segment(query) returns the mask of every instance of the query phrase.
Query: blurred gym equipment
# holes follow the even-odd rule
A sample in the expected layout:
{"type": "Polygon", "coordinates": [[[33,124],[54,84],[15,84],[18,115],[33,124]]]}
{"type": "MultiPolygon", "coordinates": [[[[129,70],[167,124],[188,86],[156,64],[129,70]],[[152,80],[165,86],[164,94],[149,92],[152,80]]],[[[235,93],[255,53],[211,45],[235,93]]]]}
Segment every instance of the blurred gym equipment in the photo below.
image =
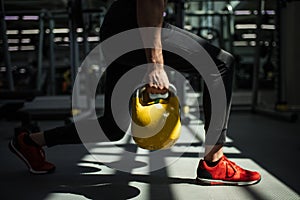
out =
{"type": "MultiPolygon", "coordinates": [[[[32,119],[61,119],[82,113],[88,114],[90,102],[83,90],[76,94],[78,102],[76,107],[72,112],[70,96],[75,76],[79,68],[79,64],[92,48],[99,43],[99,32],[103,17],[111,1],[101,1],[97,2],[76,0],[63,1],[47,3],[43,2],[39,5],[26,5],[26,9],[19,10],[25,6],[14,5],[12,1],[1,1],[1,34],[2,42],[1,51],[3,59],[0,72],[1,106],[7,110],[7,102],[10,106],[16,101],[15,111],[27,112],[33,114],[32,119]],[[8,8],[5,13],[4,4],[8,8]]],[[[291,76],[292,66],[286,66],[283,56],[282,48],[287,44],[282,43],[282,26],[286,26],[280,13],[285,12],[287,1],[276,1],[276,5],[269,1],[238,1],[170,0],[165,15],[165,20],[205,38],[210,42],[234,54],[237,59],[233,96],[233,105],[232,110],[249,110],[289,121],[294,121],[296,116],[289,103],[291,98],[291,80],[286,78],[288,74],[291,76]]],[[[184,74],[186,80],[172,80],[178,89],[178,96],[181,102],[182,123],[188,124],[192,121],[186,113],[194,114],[194,109],[187,99],[197,100],[201,104],[203,85],[201,77],[197,75],[184,74]],[[186,81],[190,82],[197,90],[195,95],[191,95],[191,90],[188,89],[186,81]]],[[[88,82],[96,71],[92,70],[82,82],[88,82]]],[[[102,99],[101,94],[98,99],[102,99]]],[[[100,100],[100,104],[104,103],[100,100]]]]}
{"type": "Polygon", "coordinates": [[[276,8],[276,21],[275,19],[277,29],[276,36],[276,45],[275,49],[276,53],[276,64],[278,69],[276,87],[275,85],[277,95],[277,99],[273,108],[268,107],[264,106],[258,104],[259,80],[259,71],[261,67],[261,62],[260,62],[262,50],[261,40],[263,30],[261,29],[263,20],[262,10],[264,10],[265,0],[259,0],[257,7],[257,18],[256,23],[257,27],[256,32],[257,37],[256,38],[256,46],[255,61],[253,71],[253,75],[252,98],[252,111],[256,113],[264,114],[272,117],[293,122],[297,120],[297,114],[294,112],[290,112],[287,110],[286,89],[286,80],[284,75],[284,70],[281,61],[280,55],[281,47],[280,30],[281,24],[280,20],[281,20],[280,15],[282,7],[281,1],[277,1],[276,8]]]}
{"type": "MultiPolygon", "coordinates": [[[[2,81],[1,96],[1,113],[7,114],[10,118],[21,119],[23,125],[31,120],[50,119],[65,119],[70,117],[74,114],[78,117],[90,109],[90,99],[87,98],[85,92],[81,90],[81,94],[76,94],[78,103],[73,112],[71,105],[72,105],[70,96],[73,82],[79,66],[79,62],[88,54],[92,42],[96,43],[99,39],[94,41],[87,35],[87,31],[92,32],[95,38],[99,38],[98,33],[92,30],[92,26],[98,23],[99,28],[106,10],[103,6],[98,9],[87,9],[83,8],[81,0],[70,0],[66,5],[66,9],[52,10],[10,10],[4,14],[4,2],[1,1],[1,33],[3,40],[3,47],[2,52],[5,58],[4,67],[2,68],[6,75],[2,81]],[[30,60],[33,52],[35,52],[31,62],[26,65],[21,60],[15,61],[12,68],[10,53],[19,54],[22,50],[29,55],[26,59],[30,60]],[[22,44],[25,42],[32,44],[31,49],[21,47],[15,48],[9,47],[7,36],[10,36],[9,41],[22,44]],[[10,27],[14,29],[22,24],[21,30],[15,34],[7,35],[6,25],[8,19],[10,27]],[[66,52],[70,52],[70,59],[66,56],[66,52]],[[28,30],[22,30],[23,29],[28,29],[27,24],[32,29],[28,30]],[[23,35],[27,39],[20,39],[23,35]],[[78,48],[83,46],[82,51],[78,48]]],[[[95,66],[91,66],[91,70],[87,74],[85,82],[92,81],[95,76],[95,66]]],[[[102,98],[98,96],[98,100],[97,109],[102,103],[102,98]]]]}

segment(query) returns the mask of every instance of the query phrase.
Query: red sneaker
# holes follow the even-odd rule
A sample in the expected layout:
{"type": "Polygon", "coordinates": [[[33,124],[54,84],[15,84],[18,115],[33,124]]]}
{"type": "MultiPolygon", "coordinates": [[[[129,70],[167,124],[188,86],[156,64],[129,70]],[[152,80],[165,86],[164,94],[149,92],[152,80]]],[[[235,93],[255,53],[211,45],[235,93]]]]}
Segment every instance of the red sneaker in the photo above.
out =
{"type": "Polygon", "coordinates": [[[10,141],[9,146],[10,150],[20,158],[27,165],[30,172],[34,174],[44,174],[53,172],[55,170],[55,166],[45,160],[45,155],[44,150],[40,147],[36,145],[29,145],[24,142],[24,137],[25,137],[29,134],[26,132],[22,132],[22,133],[15,135],[13,139],[10,141]]]}
{"type": "Polygon", "coordinates": [[[197,171],[197,176],[196,181],[200,184],[219,185],[217,184],[234,185],[248,185],[255,184],[259,182],[261,178],[260,174],[257,172],[246,170],[240,167],[236,164],[233,162],[229,160],[223,155],[223,157],[222,157],[217,165],[213,167],[209,167],[205,161],[203,160],[200,161],[199,164],[197,171]]]}

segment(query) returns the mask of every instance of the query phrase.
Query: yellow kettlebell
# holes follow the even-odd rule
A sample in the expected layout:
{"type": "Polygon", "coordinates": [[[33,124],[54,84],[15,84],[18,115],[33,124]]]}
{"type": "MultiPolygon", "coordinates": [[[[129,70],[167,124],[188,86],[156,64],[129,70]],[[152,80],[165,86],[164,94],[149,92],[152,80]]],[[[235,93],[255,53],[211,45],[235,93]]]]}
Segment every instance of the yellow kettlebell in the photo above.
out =
{"type": "Polygon", "coordinates": [[[131,133],[136,144],[140,147],[145,149],[152,150],[166,149],[171,147],[176,142],[180,135],[181,126],[180,115],[180,107],[178,98],[176,95],[176,89],[171,83],[168,92],[164,94],[150,94],[146,92],[146,86],[143,86],[137,89],[132,97],[131,104],[131,115],[132,119],[131,128],[131,133]]]}

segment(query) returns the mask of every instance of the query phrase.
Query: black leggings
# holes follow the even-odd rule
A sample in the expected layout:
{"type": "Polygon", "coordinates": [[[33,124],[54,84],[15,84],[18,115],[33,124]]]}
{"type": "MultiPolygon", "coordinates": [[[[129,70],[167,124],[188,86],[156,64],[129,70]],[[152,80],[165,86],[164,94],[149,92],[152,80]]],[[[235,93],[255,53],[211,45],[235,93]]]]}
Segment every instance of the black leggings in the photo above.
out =
{"type": "MultiPolygon", "coordinates": [[[[116,141],[121,139],[125,134],[116,124],[113,118],[111,108],[111,98],[113,89],[120,78],[127,72],[134,67],[146,63],[146,57],[143,49],[125,54],[113,62],[106,70],[106,77],[109,77],[109,81],[105,81],[105,102],[104,115],[98,118],[98,121],[106,136],[111,141],[116,141]]],[[[227,103],[226,112],[226,117],[222,132],[216,144],[224,144],[226,136],[228,120],[231,102],[233,70],[234,59],[232,55],[210,44],[205,40],[189,32],[174,26],[167,23],[164,23],[163,27],[168,29],[177,31],[184,34],[199,43],[209,54],[215,63],[222,77],[225,88],[227,103]]],[[[138,27],[136,16],[136,4],[135,0],[119,0],[114,2],[108,11],[101,27],[100,35],[101,41],[102,41],[118,33],[138,27]]],[[[74,124],[72,124],[55,128],[44,132],[46,144],[49,147],[60,144],[77,144],[82,143],[74,124]]],[[[179,56],[169,52],[163,51],[164,59],[165,64],[181,72],[190,73],[197,73],[191,64],[179,56]]],[[[211,99],[205,84],[203,96],[203,105],[205,120],[205,130],[207,131],[210,123],[211,113],[211,99]]],[[[88,128],[91,121],[87,120],[80,121],[80,123],[88,128]]],[[[126,123],[129,125],[131,119],[125,119],[126,123]]]]}

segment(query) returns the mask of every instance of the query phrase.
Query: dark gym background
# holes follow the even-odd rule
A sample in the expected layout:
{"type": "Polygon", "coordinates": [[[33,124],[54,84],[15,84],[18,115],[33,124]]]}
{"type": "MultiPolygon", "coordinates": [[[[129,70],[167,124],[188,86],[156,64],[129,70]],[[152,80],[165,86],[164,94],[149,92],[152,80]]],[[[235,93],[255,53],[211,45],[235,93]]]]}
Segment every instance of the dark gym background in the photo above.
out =
{"type": "MultiPolygon", "coordinates": [[[[232,53],[237,60],[235,68],[232,111],[229,128],[229,142],[225,150],[229,158],[250,167],[262,171],[263,179],[259,185],[241,188],[225,187],[210,188],[192,185],[200,147],[196,150],[197,145],[202,143],[202,134],[197,135],[198,143],[174,165],[150,174],[145,174],[141,171],[129,174],[113,171],[103,165],[84,160],[88,153],[82,145],[71,145],[47,149],[47,157],[58,166],[56,174],[41,176],[29,175],[24,165],[8,151],[7,145],[17,127],[24,126],[34,130],[52,128],[72,121],[72,115],[78,119],[90,116],[92,100],[88,98],[90,91],[81,91],[76,95],[77,105],[72,109],[71,99],[72,87],[78,69],[85,56],[100,42],[99,31],[104,16],[113,0],[1,0],[0,29],[0,157],[2,166],[0,170],[1,199],[162,199],[299,199],[300,186],[299,182],[300,156],[300,123],[297,118],[300,110],[299,58],[300,34],[299,22],[300,18],[300,0],[169,0],[165,15],[165,20],[205,38],[210,42],[232,53]]],[[[182,121],[187,128],[185,132],[190,132],[194,126],[202,126],[202,122],[193,118],[195,101],[201,99],[203,83],[200,76],[184,74],[190,84],[197,86],[196,94],[192,93],[186,82],[178,79],[171,74],[170,79],[177,86],[183,109],[182,121]]],[[[98,74],[104,70],[99,64],[92,64],[81,83],[92,84],[98,74]]],[[[96,110],[100,116],[103,109],[103,82],[101,78],[96,97],[96,110]]],[[[192,137],[186,133],[182,140],[192,137]]]]}

